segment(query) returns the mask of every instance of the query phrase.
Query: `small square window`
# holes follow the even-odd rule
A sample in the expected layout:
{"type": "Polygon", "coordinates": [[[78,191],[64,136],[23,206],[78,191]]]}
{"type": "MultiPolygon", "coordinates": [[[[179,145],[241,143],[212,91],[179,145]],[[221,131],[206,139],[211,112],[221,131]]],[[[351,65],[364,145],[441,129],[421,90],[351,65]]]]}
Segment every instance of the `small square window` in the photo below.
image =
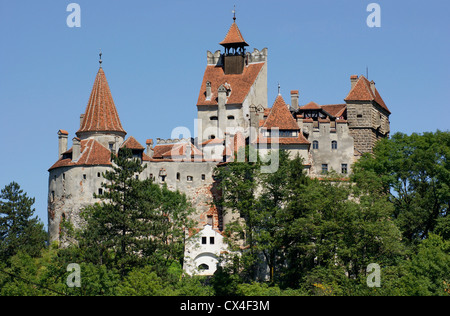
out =
{"type": "Polygon", "coordinates": [[[187,176],[187,180],[188,182],[192,182],[193,181],[193,177],[191,176],[187,176]]]}

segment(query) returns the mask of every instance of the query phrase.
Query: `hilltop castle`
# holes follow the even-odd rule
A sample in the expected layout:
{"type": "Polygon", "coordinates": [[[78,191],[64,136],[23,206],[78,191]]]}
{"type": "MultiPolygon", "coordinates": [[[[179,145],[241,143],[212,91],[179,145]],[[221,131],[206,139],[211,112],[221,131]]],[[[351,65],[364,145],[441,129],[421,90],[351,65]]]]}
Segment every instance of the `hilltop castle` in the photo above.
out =
{"type": "Polygon", "coordinates": [[[151,178],[157,183],[166,183],[169,189],[185,193],[191,201],[196,211],[195,219],[198,224],[197,238],[189,240],[186,249],[185,270],[189,273],[208,275],[214,273],[220,252],[227,250],[221,233],[230,220],[212,205],[213,170],[217,164],[230,161],[239,148],[247,144],[255,147],[263,155],[279,148],[301,156],[304,160],[305,170],[312,178],[332,170],[345,176],[351,173],[351,167],[361,154],[370,152],[379,138],[388,137],[390,129],[389,120],[390,112],[372,81],[362,76],[351,75],[350,88],[342,104],[320,105],[312,101],[301,105],[299,90],[291,90],[289,105],[279,93],[270,108],[267,93],[267,48],[250,52],[245,51],[248,45],[238,27],[235,18],[222,43],[223,51],[207,52],[207,63],[197,100],[198,128],[196,139],[146,139],[145,147],[132,136],[128,136],[121,122],[102,66],[98,70],[85,112],[80,117],[80,126],[72,140],[72,147],[68,148],[69,133],[64,130],[58,130],[58,160],[49,168],[48,225],[50,241],[66,242],[60,238],[61,223],[64,219],[69,221],[77,228],[81,226],[80,209],[99,200],[93,197],[93,193],[102,194],[102,174],[112,167],[111,153],[116,153],[125,147],[132,149],[133,155],[148,166],[139,177],[151,178]]]}

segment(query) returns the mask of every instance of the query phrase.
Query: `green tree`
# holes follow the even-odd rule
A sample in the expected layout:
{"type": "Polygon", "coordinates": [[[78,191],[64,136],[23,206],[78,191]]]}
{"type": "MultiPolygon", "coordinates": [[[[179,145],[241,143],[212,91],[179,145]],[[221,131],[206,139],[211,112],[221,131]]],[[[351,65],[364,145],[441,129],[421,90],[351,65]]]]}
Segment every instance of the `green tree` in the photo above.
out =
{"type": "Polygon", "coordinates": [[[378,142],[374,149],[374,155],[366,154],[354,165],[355,175],[354,179],[358,186],[368,185],[368,179],[381,190],[388,194],[390,200],[394,206],[392,215],[407,241],[414,243],[418,243],[428,236],[430,232],[438,233],[449,239],[450,229],[449,225],[448,212],[450,205],[450,132],[437,131],[433,133],[428,132],[421,135],[414,133],[410,135],[399,133],[394,134],[391,139],[385,139],[378,142]]]}
{"type": "MultiPolygon", "coordinates": [[[[217,184],[217,189],[221,192],[220,199],[216,199],[215,202],[218,207],[224,210],[224,215],[228,212],[234,214],[235,220],[227,225],[225,230],[226,240],[234,253],[239,253],[232,261],[234,265],[233,271],[239,271],[245,279],[253,280],[256,277],[258,254],[256,247],[256,237],[255,233],[259,219],[258,208],[258,200],[256,192],[258,187],[258,179],[261,165],[259,159],[255,162],[238,162],[236,158],[235,161],[216,167],[214,173],[214,177],[217,184]]],[[[240,150],[245,150],[245,158],[255,154],[249,152],[254,149],[248,146],[240,150]]]]}
{"type": "Polygon", "coordinates": [[[79,237],[80,247],[84,249],[84,256],[96,264],[101,264],[118,269],[123,277],[134,267],[141,267],[148,264],[153,264],[164,272],[173,261],[183,262],[184,239],[185,231],[191,227],[193,222],[188,219],[192,209],[185,196],[177,192],[172,192],[165,187],[161,187],[150,180],[139,180],[138,176],[144,169],[140,160],[132,157],[132,151],[125,148],[120,150],[118,155],[113,157],[113,170],[105,172],[104,177],[107,181],[102,184],[105,194],[96,197],[100,198],[102,202],[87,207],[83,213],[85,217],[86,224],[79,237]]]}
{"type": "Polygon", "coordinates": [[[16,182],[12,182],[1,190],[0,199],[0,260],[6,260],[21,251],[35,257],[39,255],[41,250],[45,247],[45,243],[47,239],[47,233],[45,232],[43,223],[37,217],[33,217],[35,210],[32,206],[36,200],[27,196],[16,182]]]}

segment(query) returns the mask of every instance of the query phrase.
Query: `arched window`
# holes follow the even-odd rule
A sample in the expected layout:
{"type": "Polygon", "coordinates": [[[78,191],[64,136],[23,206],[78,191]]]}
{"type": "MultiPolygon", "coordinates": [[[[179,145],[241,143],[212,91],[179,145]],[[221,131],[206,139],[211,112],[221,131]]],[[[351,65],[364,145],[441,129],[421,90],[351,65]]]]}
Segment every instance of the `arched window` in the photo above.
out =
{"type": "Polygon", "coordinates": [[[314,142],[313,140],[313,149],[319,149],[319,143],[316,139],[314,142]]]}
{"type": "Polygon", "coordinates": [[[337,141],[332,141],[331,144],[331,149],[336,150],[337,148],[337,141]]]}
{"type": "Polygon", "coordinates": [[[203,263],[204,264],[202,264],[198,266],[198,270],[202,271],[205,270],[209,270],[209,266],[208,265],[203,263]]]}

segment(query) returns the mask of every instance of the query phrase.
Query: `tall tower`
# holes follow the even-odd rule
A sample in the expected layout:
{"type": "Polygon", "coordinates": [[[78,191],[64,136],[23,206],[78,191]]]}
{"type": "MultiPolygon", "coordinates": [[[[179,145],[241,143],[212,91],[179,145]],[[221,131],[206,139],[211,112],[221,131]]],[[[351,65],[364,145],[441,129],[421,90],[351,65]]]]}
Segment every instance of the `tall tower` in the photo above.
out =
{"type": "Polygon", "coordinates": [[[62,246],[68,241],[64,235],[64,222],[69,221],[75,228],[79,228],[83,223],[79,213],[84,207],[100,200],[93,198],[93,193],[102,194],[102,174],[111,168],[111,152],[116,152],[123,142],[126,133],[122,127],[103,69],[100,67],[96,76],[85,113],[81,115],[80,127],[72,141],[72,148],[68,149],[68,132],[64,130],[59,130],[58,135],[59,144],[58,159],[49,169],[48,198],[48,228],[50,242],[59,241],[62,246]]]}
{"type": "Polygon", "coordinates": [[[391,113],[381,97],[375,86],[375,81],[370,81],[363,76],[352,75],[350,79],[351,81],[351,89],[345,100],[347,107],[347,118],[349,126],[349,130],[354,139],[355,155],[359,156],[367,152],[372,152],[374,146],[377,140],[381,138],[389,137],[390,129],[389,117],[391,113]]]}
{"type": "Polygon", "coordinates": [[[84,114],[80,115],[80,127],[76,134],[80,140],[90,139],[90,138],[94,139],[113,152],[118,149],[118,144],[122,143],[126,134],[126,133],[121,124],[119,116],[113,100],[105,74],[101,66],[100,66],[94,82],[93,88],[84,114]]]}
{"type": "Polygon", "coordinates": [[[263,111],[267,106],[267,47],[260,51],[256,49],[251,53],[245,51],[249,44],[245,41],[234,16],[233,22],[224,39],[219,44],[223,46],[224,51],[217,50],[214,54],[209,51],[207,53],[207,66],[203,78],[197,103],[198,117],[198,129],[197,133],[199,144],[209,139],[224,139],[228,136],[232,136],[240,131],[246,138],[250,133],[250,127],[258,127],[259,119],[263,118],[263,111]]]}

